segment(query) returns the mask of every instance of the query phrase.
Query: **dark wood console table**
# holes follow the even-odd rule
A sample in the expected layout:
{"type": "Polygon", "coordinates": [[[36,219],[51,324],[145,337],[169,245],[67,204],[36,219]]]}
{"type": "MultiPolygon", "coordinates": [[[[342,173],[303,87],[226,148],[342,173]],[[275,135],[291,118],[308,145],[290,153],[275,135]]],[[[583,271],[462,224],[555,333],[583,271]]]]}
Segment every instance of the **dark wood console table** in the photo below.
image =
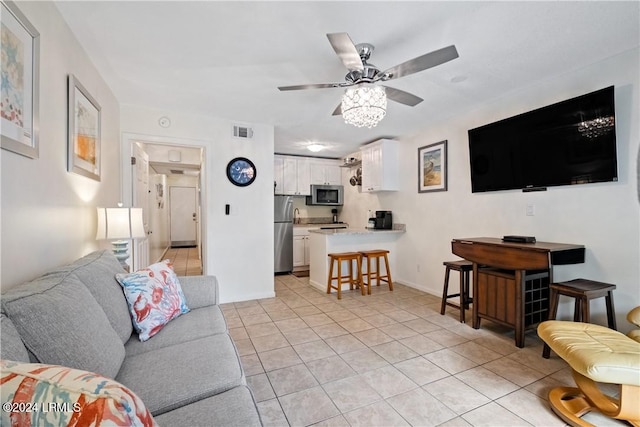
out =
{"type": "Polygon", "coordinates": [[[452,253],[473,263],[473,328],[479,329],[481,317],[514,328],[516,346],[520,348],[524,347],[524,333],[526,328],[547,319],[549,304],[549,283],[553,282],[552,269],[553,265],[575,264],[584,262],[585,247],[581,245],[543,242],[529,243],[519,243],[505,242],[498,238],[480,237],[476,238],[452,239],[452,253]]]}

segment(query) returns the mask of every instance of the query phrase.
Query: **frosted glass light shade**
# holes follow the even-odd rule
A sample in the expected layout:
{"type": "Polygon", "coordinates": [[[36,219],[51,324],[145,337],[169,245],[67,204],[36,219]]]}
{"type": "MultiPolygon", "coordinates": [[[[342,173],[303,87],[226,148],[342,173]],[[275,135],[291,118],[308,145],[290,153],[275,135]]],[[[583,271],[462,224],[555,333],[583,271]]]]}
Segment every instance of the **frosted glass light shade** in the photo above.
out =
{"type": "Polygon", "coordinates": [[[376,126],[386,114],[387,100],[386,93],[384,87],[368,84],[363,84],[347,88],[342,98],[341,109],[343,118],[347,124],[351,124],[357,127],[366,127],[371,128],[376,126]]]}

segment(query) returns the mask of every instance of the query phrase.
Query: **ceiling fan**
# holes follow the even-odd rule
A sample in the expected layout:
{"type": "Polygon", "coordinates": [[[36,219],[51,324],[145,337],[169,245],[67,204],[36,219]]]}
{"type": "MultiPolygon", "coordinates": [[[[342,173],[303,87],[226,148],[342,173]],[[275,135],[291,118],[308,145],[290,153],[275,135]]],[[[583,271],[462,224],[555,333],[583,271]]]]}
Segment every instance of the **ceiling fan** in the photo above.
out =
{"type": "MultiPolygon", "coordinates": [[[[449,46],[420,56],[397,65],[386,70],[382,71],[368,61],[374,49],[373,45],[366,43],[354,44],[347,33],[329,33],[327,37],[337,55],[349,71],[345,77],[345,82],[282,86],[278,87],[279,91],[302,90],[320,88],[326,88],[347,87],[359,85],[364,86],[383,86],[387,98],[396,102],[413,107],[424,100],[420,97],[398,89],[381,85],[375,85],[375,83],[396,79],[440,65],[458,57],[458,53],[454,45],[449,46]]],[[[342,115],[342,103],[334,110],[333,115],[342,115]]]]}

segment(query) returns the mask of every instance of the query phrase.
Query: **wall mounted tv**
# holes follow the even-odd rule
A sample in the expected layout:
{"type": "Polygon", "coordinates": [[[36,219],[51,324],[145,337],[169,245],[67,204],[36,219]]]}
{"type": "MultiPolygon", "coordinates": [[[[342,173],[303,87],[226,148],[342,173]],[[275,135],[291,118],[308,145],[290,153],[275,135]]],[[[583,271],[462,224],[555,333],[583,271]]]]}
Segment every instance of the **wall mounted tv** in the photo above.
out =
{"type": "Polygon", "coordinates": [[[473,129],[468,131],[471,172],[472,193],[516,189],[527,191],[539,190],[551,186],[581,184],[598,182],[617,181],[616,134],[615,129],[614,86],[600,90],[473,129]]]}

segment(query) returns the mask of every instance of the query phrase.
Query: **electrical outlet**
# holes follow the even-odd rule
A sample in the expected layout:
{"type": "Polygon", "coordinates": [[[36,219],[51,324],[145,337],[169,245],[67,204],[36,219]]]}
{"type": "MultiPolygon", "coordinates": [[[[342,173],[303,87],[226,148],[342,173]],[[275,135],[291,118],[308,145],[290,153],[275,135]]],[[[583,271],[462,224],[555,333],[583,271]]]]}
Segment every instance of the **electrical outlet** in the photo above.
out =
{"type": "Polygon", "coordinates": [[[529,216],[534,216],[535,214],[535,206],[532,204],[527,204],[526,209],[526,215],[529,216]]]}

